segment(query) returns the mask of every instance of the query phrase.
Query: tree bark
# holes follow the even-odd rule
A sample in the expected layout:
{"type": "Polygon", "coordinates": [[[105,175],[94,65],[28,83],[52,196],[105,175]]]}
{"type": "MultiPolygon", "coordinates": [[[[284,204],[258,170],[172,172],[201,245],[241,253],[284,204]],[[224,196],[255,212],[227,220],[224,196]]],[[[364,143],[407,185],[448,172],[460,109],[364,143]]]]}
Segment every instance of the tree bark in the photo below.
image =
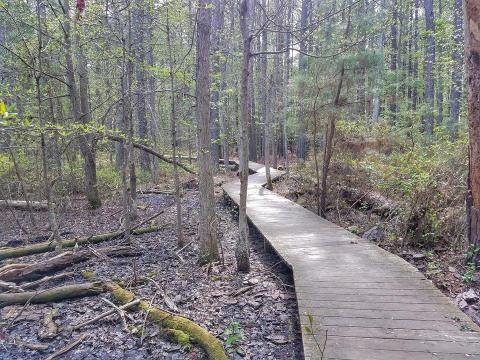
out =
{"type": "Polygon", "coordinates": [[[434,87],[433,68],[435,64],[435,43],[434,32],[435,30],[434,23],[433,0],[424,0],[425,22],[425,28],[427,33],[426,37],[425,64],[425,100],[427,107],[427,113],[424,120],[424,130],[427,136],[431,136],[433,134],[434,122],[434,87]]]}
{"type": "Polygon", "coordinates": [[[219,259],[219,252],[217,236],[217,220],[215,214],[215,201],[212,162],[211,149],[211,140],[210,87],[211,83],[210,74],[210,35],[212,19],[212,10],[208,6],[208,0],[199,0],[199,5],[197,25],[197,48],[196,71],[196,107],[199,179],[200,207],[199,235],[200,237],[200,259],[201,263],[205,263],[215,261],[219,259]]]}
{"type": "MultiPolygon", "coordinates": [[[[300,104],[298,111],[299,128],[297,138],[297,156],[301,163],[305,161],[307,153],[307,144],[306,131],[307,127],[306,123],[305,114],[302,103],[304,98],[305,86],[304,79],[301,79],[298,87],[298,96],[300,104]]],[[[312,3],[312,0],[302,0],[301,6],[300,23],[300,33],[299,48],[300,50],[298,66],[300,77],[305,76],[306,66],[306,57],[303,53],[306,51],[306,37],[312,3]]]]}
{"type": "Polygon", "coordinates": [[[463,11],[462,0],[454,0],[453,14],[454,16],[454,38],[455,50],[452,55],[453,59],[452,80],[450,95],[451,107],[450,116],[448,124],[452,140],[456,139],[458,135],[458,127],[461,104],[463,81],[463,41],[464,37],[463,22],[463,11]]]}
{"type": "Polygon", "coordinates": [[[469,133],[469,191],[467,196],[467,200],[469,216],[469,237],[470,243],[477,253],[475,261],[480,260],[480,217],[480,5],[477,0],[464,0],[465,30],[465,59],[466,73],[467,95],[467,106],[469,133]]]}
{"type": "Polygon", "coordinates": [[[248,166],[249,154],[249,138],[248,134],[249,118],[249,98],[248,86],[250,73],[251,49],[251,44],[252,38],[250,32],[249,18],[252,0],[242,0],[240,4],[239,14],[240,18],[240,28],[242,36],[243,46],[243,52],[240,94],[240,128],[239,141],[240,163],[240,192],[239,215],[239,235],[235,252],[238,270],[246,272],[250,271],[250,266],[249,255],[250,255],[246,209],[248,182],[249,170],[248,166]]]}
{"type": "MultiPolygon", "coordinates": [[[[135,43],[135,54],[136,60],[135,66],[136,82],[136,106],[138,129],[138,134],[143,143],[148,139],[148,126],[146,114],[146,98],[145,94],[146,90],[146,72],[145,68],[146,64],[146,52],[145,35],[146,31],[145,26],[145,5],[144,0],[136,0],[134,6],[133,15],[133,19],[135,43]]],[[[150,171],[150,159],[148,154],[144,152],[140,152],[140,165],[143,171],[150,171]]]]}

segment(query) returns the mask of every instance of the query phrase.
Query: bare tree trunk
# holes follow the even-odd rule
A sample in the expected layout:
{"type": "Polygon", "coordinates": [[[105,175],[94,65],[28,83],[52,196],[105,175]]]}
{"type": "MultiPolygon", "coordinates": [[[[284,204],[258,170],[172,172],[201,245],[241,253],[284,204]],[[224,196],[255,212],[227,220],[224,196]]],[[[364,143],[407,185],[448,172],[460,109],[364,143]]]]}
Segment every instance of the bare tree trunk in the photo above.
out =
{"type": "Polygon", "coordinates": [[[219,259],[219,252],[217,236],[217,220],[215,214],[215,203],[211,148],[210,123],[211,119],[210,112],[210,86],[211,82],[210,77],[210,34],[212,18],[212,10],[208,8],[208,0],[199,0],[199,5],[197,27],[197,52],[196,75],[196,107],[198,150],[199,189],[200,195],[200,218],[199,225],[200,247],[200,259],[201,263],[205,263],[215,261],[219,259]]]}
{"type": "MultiPolygon", "coordinates": [[[[75,77],[75,71],[73,63],[71,28],[71,23],[69,1],[65,0],[63,4],[65,22],[63,23],[65,46],[66,75],[68,86],[69,98],[72,110],[72,114],[76,123],[86,123],[91,120],[88,99],[88,81],[86,71],[86,66],[80,42],[79,34],[76,35],[77,41],[77,59],[80,63],[78,65],[79,81],[81,89],[80,94],[78,93],[75,77]]],[[[87,199],[91,207],[94,208],[101,206],[101,201],[98,192],[96,182],[96,167],[95,156],[92,148],[94,142],[90,145],[88,135],[80,135],[79,138],[80,151],[84,160],[85,184],[85,191],[87,199]]]]}
{"type": "Polygon", "coordinates": [[[425,99],[427,106],[427,113],[424,122],[424,130],[427,136],[431,136],[433,134],[434,122],[434,87],[433,68],[435,64],[435,45],[434,30],[435,32],[434,23],[433,0],[424,0],[425,19],[427,35],[426,36],[426,48],[425,59],[426,63],[425,68],[426,69],[425,76],[425,99]]]}
{"type": "Polygon", "coordinates": [[[177,157],[177,128],[176,109],[175,92],[173,91],[175,84],[175,74],[174,72],[175,68],[171,37],[172,36],[170,26],[169,10],[167,6],[167,39],[170,73],[171,101],[171,110],[170,115],[171,125],[172,159],[175,161],[173,165],[176,209],[177,227],[177,243],[179,248],[184,247],[184,242],[182,220],[181,197],[180,183],[177,165],[176,163],[177,157]]]}
{"type": "MultiPolygon", "coordinates": [[[[144,0],[136,0],[134,5],[133,14],[133,19],[135,43],[135,53],[136,61],[135,65],[136,81],[136,104],[138,128],[138,135],[144,144],[148,138],[148,126],[146,114],[146,99],[145,95],[146,89],[146,77],[145,62],[146,58],[145,31],[145,5],[144,0]]],[[[150,171],[150,158],[148,154],[144,152],[140,152],[140,165],[143,171],[150,171]]]]}
{"type": "MultiPolygon", "coordinates": [[[[212,24],[211,40],[212,46],[213,61],[212,70],[214,75],[220,74],[224,60],[222,59],[223,55],[220,49],[223,45],[224,17],[224,12],[225,2],[218,0],[213,0],[214,9],[213,10],[214,14],[212,24]]],[[[220,79],[212,83],[212,104],[210,112],[211,139],[213,140],[211,146],[211,152],[212,164],[214,171],[218,170],[219,159],[220,155],[220,146],[219,142],[220,134],[220,113],[219,109],[220,105],[220,91],[222,78],[215,75],[215,79],[220,79]]]]}
{"type": "Polygon", "coordinates": [[[397,103],[397,75],[398,53],[398,0],[392,0],[392,14],[391,35],[391,47],[390,66],[390,70],[393,74],[395,79],[395,86],[392,94],[390,94],[389,106],[391,123],[394,124],[396,123],[397,103]]]}
{"type": "Polygon", "coordinates": [[[465,22],[465,55],[468,113],[469,135],[469,190],[467,198],[468,214],[469,225],[468,229],[470,243],[476,253],[476,261],[480,260],[480,155],[480,31],[480,5],[477,0],[464,0],[465,22]]]}
{"type": "MultiPolygon", "coordinates": [[[[271,117],[273,105],[272,103],[268,104],[268,100],[273,98],[271,93],[272,89],[272,81],[268,79],[267,75],[268,71],[268,61],[266,52],[268,51],[268,33],[267,28],[264,28],[261,34],[261,49],[264,54],[261,55],[260,64],[260,85],[262,120],[264,124],[264,144],[263,148],[264,152],[263,154],[266,173],[266,179],[267,181],[266,188],[272,191],[272,181],[270,172],[271,162],[270,154],[271,152],[270,148],[271,144],[271,117]],[[269,98],[266,97],[270,94],[269,98]]],[[[262,0],[262,8],[267,10],[267,0],[262,0]]],[[[264,25],[267,21],[267,15],[263,12],[262,21],[264,25]]]]}
{"type": "Polygon", "coordinates": [[[240,152],[240,192],[239,215],[239,237],[237,243],[236,252],[237,270],[248,272],[250,268],[249,254],[250,255],[246,209],[248,182],[249,170],[248,165],[249,153],[249,139],[248,135],[249,115],[249,99],[248,86],[250,73],[251,49],[251,44],[252,38],[250,33],[249,18],[252,2],[252,0],[241,0],[239,12],[240,18],[240,26],[243,43],[243,54],[241,80],[240,103],[241,108],[240,123],[239,148],[240,152]]]}
{"type": "Polygon", "coordinates": [[[454,20],[454,37],[455,51],[453,51],[453,58],[452,83],[450,95],[451,107],[451,111],[448,126],[450,130],[451,137],[454,141],[458,135],[458,127],[462,94],[462,89],[463,59],[463,41],[464,37],[463,24],[463,13],[462,0],[454,0],[454,6],[453,10],[454,20]]]}
{"type": "MultiPolygon", "coordinates": [[[[412,92],[412,108],[414,111],[417,110],[418,94],[418,60],[416,56],[413,61],[413,78],[414,80],[412,92]]],[[[417,54],[419,50],[419,44],[418,46],[419,41],[418,18],[419,4],[419,0],[415,0],[414,17],[414,32],[413,36],[414,48],[415,53],[417,54]]]]}
{"type": "MultiPolygon", "coordinates": [[[[306,48],[306,40],[305,38],[308,31],[307,27],[312,5],[311,0],[302,0],[301,6],[300,25],[300,35],[299,48],[301,52],[299,56],[299,72],[301,77],[304,76],[304,72],[306,71],[306,57],[302,52],[305,52],[306,48]]],[[[304,162],[306,158],[307,152],[306,123],[304,109],[300,103],[300,107],[298,112],[299,124],[299,130],[297,138],[297,156],[300,162],[304,162]]],[[[301,103],[304,97],[304,79],[301,79],[299,86],[299,101],[301,103]]]]}
{"type": "MultiPolygon", "coordinates": [[[[45,135],[43,128],[40,137],[41,145],[42,169],[42,177],[45,195],[47,202],[49,223],[52,233],[49,240],[54,243],[57,250],[61,249],[61,244],[58,237],[58,227],[55,210],[55,205],[53,201],[52,194],[51,184],[48,173],[47,149],[45,135]]],[[[37,57],[37,64],[35,74],[36,96],[38,112],[39,122],[42,127],[45,127],[45,120],[43,114],[41,88],[41,84],[43,76],[43,31],[42,20],[45,10],[45,5],[41,0],[37,0],[36,5],[37,31],[38,48],[37,57]]]]}
{"type": "MultiPolygon", "coordinates": [[[[95,151],[95,141],[91,135],[80,136],[80,147],[84,160],[85,182],[85,188],[87,200],[92,208],[97,208],[101,206],[101,202],[97,187],[97,183],[95,151]]],[[[81,124],[86,124],[90,123],[92,119],[90,109],[88,90],[89,84],[87,66],[87,60],[84,53],[82,34],[83,36],[82,25],[78,20],[76,32],[77,68],[79,87],[80,116],[79,120],[81,124]]]]}

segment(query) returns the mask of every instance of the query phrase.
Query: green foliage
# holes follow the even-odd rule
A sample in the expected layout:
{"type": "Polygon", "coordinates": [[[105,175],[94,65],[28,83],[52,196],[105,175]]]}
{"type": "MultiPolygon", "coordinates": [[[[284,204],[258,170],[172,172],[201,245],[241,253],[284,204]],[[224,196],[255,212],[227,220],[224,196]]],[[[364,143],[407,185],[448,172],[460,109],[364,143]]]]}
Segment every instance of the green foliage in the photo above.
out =
{"type": "Polygon", "coordinates": [[[245,340],[245,336],[242,329],[240,324],[235,321],[231,321],[227,327],[222,334],[225,338],[225,346],[229,354],[236,353],[242,356],[246,355],[245,351],[240,347],[241,343],[245,340]]]}
{"type": "Polygon", "coordinates": [[[471,261],[467,264],[467,265],[466,269],[462,277],[463,282],[467,284],[468,284],[472,283],[474,279],[474,275],[476,271],[476,266],[475,262],[471,261]]]}

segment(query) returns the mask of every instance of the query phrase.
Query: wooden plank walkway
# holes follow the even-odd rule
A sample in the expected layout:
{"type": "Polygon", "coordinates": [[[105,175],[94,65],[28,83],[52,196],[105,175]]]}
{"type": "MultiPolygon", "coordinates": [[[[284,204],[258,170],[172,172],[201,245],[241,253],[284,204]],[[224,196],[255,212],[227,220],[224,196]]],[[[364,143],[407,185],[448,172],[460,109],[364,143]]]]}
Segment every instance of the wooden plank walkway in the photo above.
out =
{"type": "MultiPolygon", "coordinates": [[[[251,162],[249,166],[256,173],[249,177],[247,204],[247,214],[251,222],[293,271],[302,331],[302,338],[305,359],[322,359],[317,343],[322,346],[327,338],[323,359],[352,360],[439,360],[480,359],[480,328],[414,267],[402,259],[320,217],[287,199],[263,188],[265,182],[265,169],[263,165],[251,162]],[[315,339],[304,331],[309,322],[307,314],[313,315],[315,339]]],[[[239,180],[224,184],[224,190],[238,205],[239,199],[239,180]]],[[[282,172],[272,169],[272,177],[282,176],[282,172]]]]}

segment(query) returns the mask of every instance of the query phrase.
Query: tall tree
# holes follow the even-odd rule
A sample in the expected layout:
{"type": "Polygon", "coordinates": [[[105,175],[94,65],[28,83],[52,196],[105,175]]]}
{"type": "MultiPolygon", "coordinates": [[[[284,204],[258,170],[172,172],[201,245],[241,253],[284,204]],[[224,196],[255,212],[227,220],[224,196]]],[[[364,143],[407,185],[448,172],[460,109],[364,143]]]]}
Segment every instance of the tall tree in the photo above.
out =
{"type": "Polygon", "coordinates": [[[198,148],[199,185],[200,201],[200,220],[199,225],[200,247],[200,259],[202,263],[211,262],[219,259],[219,253],[217,235],[217,222],[215,214],[215,203],[211,148],[211,135],[210,128],[211,124],[210,107],[210,87],[211,83],[210,74],[210,53],[212,13],[208,0],[199,0],[197,27],[197,38],[196,87],[196,108],[198,148]]]}
{"type": "Polygon", "coordinates": [[[241,33],[243,46],[243,52],[241,72],[240,101],[240,130],[239,135],[240,169],[240,192],[239,215],[239,235],[235,252],[238,270],[248,272],[250,269],[250,264],[249,257],[250,255],[246,209],[249,169],[248,166],[249,153],[249,138],[248,134],[249,118],[249,106],[250,98],[248,90],[248,86],[250,74],[251,48],[252,37],[250,33],[250,21],[249,17],[252,4],[252,0],[241,0],[239,12],[241,33]]]}
{"type": "MultiPolygon", "coordinates": [[[[298,69],[301,77],[299,85],[298,98],[300,103],[302,103],[304,97],[305,85],[303,77],[307,67],[307,57],[304,55],[307,49],[306,37],[308,33],[308,25],[311,11],[312,1],[310,0],[302,0],[301,7],[300,21],[299,48],[300,51],[298,65],[298,69]]],[[[297,156],[302,163],[306,159],[307,151],[306,124],[305,113],[302,105],[301,104],[298,113],[298,117],[299,127],[297,139],[297,156]]]]}
{"type": "Polygon", "coordinates": [[[464,0],[465,10],[465,57],[468,112],[469,138],[469,191],[467,199],[468,221],[468,229],[470,242],[477,252],[477,262],[480,258],[480,155],[480,5],[477,0],[464,0]]]}
{"type": "MultiPolygon", "coordinates": [[[[137,118],[138,134],[144,143],[148,138],[148,133],[146,97],[145,95],[147,86],[146,61],[146,51],[145,36],[146,32],[145,25],[145,5],[144,0],[136,0],[134,5],[132,22],[133,22],[135,42],[135,63],[136,85],[136,106],[135,106],[137,118]]],[[[150,171],[150,159],[148,153],[142,151],[140,154],[140,164],[142,169],[146,171],[150,171]]]]}
{"type": "Polygon", "coordinates": [[[435,30],[434,21],[433,0],[424,0],[425,21],[426,37],[425,62],[425,100],[427,108],[424,123],[424,130],[427,135],[433,135],[434,119],[434,83],[433,70],[435,63],[435,41],[434,32],[435,30]]]}
{"type": "Polygon", "coordinates": [[[463,27],[463,13],[462,0],[454,0],[453,12],[454,18],[454,39],[455,51],[453,51],[453,60],[454,62],[452,70],[452,82],[450,94],[451,108],[450,116],[448,124],[453,139],[457,138],[462,92],[463,58],[462,54],[464,34],[463,27]]]}
{"type": "Polygon", "coordinates": [[[398,83],[397,85],[398,77],[397,71],[398,63],[398,0],[392,0],[392,20],[390,28],[391,34],[390,33],[391,39],[390,70],[394,79],[394,83],[390,92],[389,108],[390,114],[391,123],[394,124],[396,123],[397,111],[397,101],[398,83]]]}

